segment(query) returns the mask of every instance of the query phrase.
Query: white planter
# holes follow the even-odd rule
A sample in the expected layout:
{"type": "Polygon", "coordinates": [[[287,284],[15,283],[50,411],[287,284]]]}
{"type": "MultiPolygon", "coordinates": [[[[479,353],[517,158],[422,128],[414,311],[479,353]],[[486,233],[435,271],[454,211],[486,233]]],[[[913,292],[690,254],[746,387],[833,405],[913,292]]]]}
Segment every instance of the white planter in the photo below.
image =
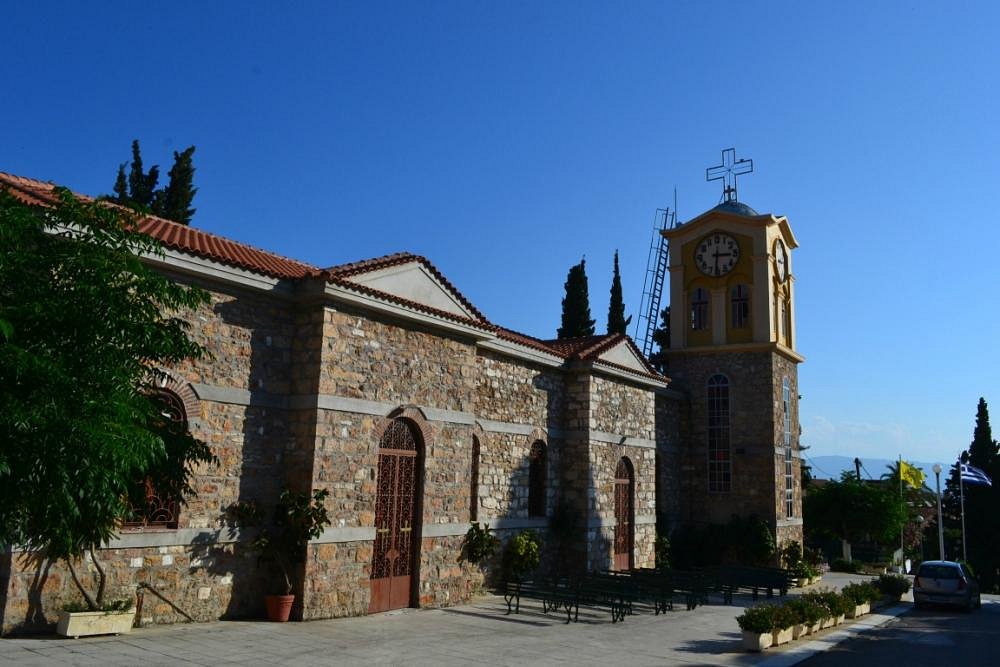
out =
{"type": "Polygon", "coordinates": [[[822,577],[821,576],[817,576],[815,577],[811,577],[809,581],[810,581],[810,584],[814,584],[820,582],[822,577]]]}
{"type": "Polygon", "coordinates": [[[820,622],[821,629],[824,629],[832,627],[836,624],[834,617],[824,617],[820,622]]]}
{"type": "Polygon", "coordinates": [[[791,642],[793,638],[793,627],[788,627],[790,628],[776,629],[772,631],[772,641],[773,645],[778,646],[791,642]]]}
{"type": "Polygon", "coordinates": [[[809,634],[810,634],[810,626],[805,624],[797,624],[792,627],[793,640],[796,640],[809,634]]]}
{"type": "Polygon", "coordinates": [[[811,580],[807,577],[802,577],[804,578],[798,578],[797,581],[797,586],[800,587],[805,587],[809,585],[811,580]]]}
{"type": "Polygon", "coordinates": [[[743,630],[742,635],[742,646],[746,651],[759,652],[771,646],[773,640],[772,633],[764,633],[760,634],[743,630]]]}
{"type": "Polygon", "coordinates": [[[870,612],[870,607],[869,603],[863,603],[859,605],[856,605],[852,611],[847,614],[848,618],[858,618],[870,612]]]}
{"type": "Polygon", "coordinates": [[[833,625],[839,625],[843,623],[845,619],[845,614],[841,614],[834,617],[834,621],[833,625]]]}
{"type": "Polygon", "coordinates": [[[822,621],[819,621],[814,624],[810,626],[807,626],[808,630],[806,634],[814,634],[820,631],[822,627],[822,621]]]}
{"type": "Polygon", "coordinates": [[[122,612],[106,612],[102,611],[90,612],[60,612],[57,628],[58,635],[76,638],[83,636],[110,634],[125,634],[131,631],[134,620],[135,609],[122,612]]]}

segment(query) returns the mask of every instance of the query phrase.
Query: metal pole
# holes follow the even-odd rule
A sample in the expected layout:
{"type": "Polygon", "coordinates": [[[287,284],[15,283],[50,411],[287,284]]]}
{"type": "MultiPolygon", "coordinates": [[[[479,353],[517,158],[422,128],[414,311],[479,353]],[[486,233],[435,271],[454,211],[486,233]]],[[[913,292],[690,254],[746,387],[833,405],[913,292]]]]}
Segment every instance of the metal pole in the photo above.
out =
{"type": "Polygon", "coordinates": [[[944,547],[943,524],[940,487],[940,477],[941,467],[938,463],[933,468],[936,478],[937,505],[938,519],[939,549],[939,560],[944,560],[944,547]]]}
{"type": "Polygon", "coordinates": [[[966,541],[964,506],[964,485],[962,481],[961,468],[961,463],[959,470],[960,490],[961,515],[962,537],[962,541],[963,561],[968,562],[967,556],[966,541]]]}
{"type": "Polygon", "coordinates": [[[908,522],[909,518],[905,511],[906,507],[903,495],[903,478],[902,459],[900,453],[898,461],[899,486],[900,498],[901,504],[904,510],[905,521],[901,527],[900,540],[900,573],[905,573],[905,550],[904,539],[905,529],[908,522]]]}

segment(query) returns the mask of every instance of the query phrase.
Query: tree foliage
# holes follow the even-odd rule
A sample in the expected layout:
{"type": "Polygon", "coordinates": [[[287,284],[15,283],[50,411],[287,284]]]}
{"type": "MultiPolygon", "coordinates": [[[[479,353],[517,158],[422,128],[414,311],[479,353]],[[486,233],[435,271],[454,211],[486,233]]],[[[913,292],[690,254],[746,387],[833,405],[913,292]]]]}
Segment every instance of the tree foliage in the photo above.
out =
{"type": "Polygon", "coordinates": [[[593,336],[595,322],[590,316],[588,283],[585,271],[585,258],[580,263],[570,268],[565,285],[565,296],[562,302],[562,322],[557,334],[559,339],[589,336],[593,336]]]}
{"type": "Polygon", "coordinates": [[[623,293],[619,265],[619,260],[618,251],[616,250],[614,256],[614,261],[613,278],[610,293],[610,297],[607,324],[607,334],[626,334],[627,328],[631,321],[632,317],[625,318],[625,305],[623,299],[623,293]]]}
{"type": "Polygon", "coordinates": [[[666,352],[670,346],[670,306],[668,306],[660,312],[660,326],[653,331],[652,338],[658,349],[653,352],[650,358],[650,363],[661,373],[667,373],[667,357],[666,352]]]}
{"type": "Polygon", "coordinates": [[[966,451],[962,452],[961,460],[983,470],[993,481],[993,487],[964,484],[960,486],[958,462],[951,467],[942,500],[945,516],[947,557],[958,558],[962,557],[961,528],[962,493],[964,492],[965,531],[966,551],[969,561],[979,577],[984,590],[990,591],[1000,589],[1000,456],[997,442],[992,436],[987,403],[982,396],[978,402],[972,441],[966,451]]]}
{"type": "Polygon", "coordinates": [[[193,163],[194,145],[179,153],[174,151],[174,163],[169,173],[169,183],[163,188],[157,189],[159,177],[159,168],[156,164],[146,172],[143,165],[140,146],[138,140],[132,142],[132,158],[127,179],[125,173],[126,164],[120,165],[113,190],[114,194],[110,199],[120,204],[145,213],[150,213],[183,224],[189,224],[195,210],[190,207],[197,190],[193,185],[194,168],[193,163]]]}
{"type": "Polygon", "coordinates": [[[831,481],[820,487],[813,486],[803,500],[803,522],[807,530],[817,536],[857,542],[868,539],[885,544],[891,544],[899,538],[900,531],[906,520],[907,513],[899,498],[898,489],[890,489],[888,484],[877,482],[868,482],[856,479],[853,474],[845,472],[839,481],[831,481]]]}
{"type": "MultiPolygon", "coordinates": [[[[58,190],[59,204],[46,211],[25,206],[0,190],[0,321],[4,322],[0,351],[0,483],[0,543],[15,544],[73,564],[74,559],[110,540],[129,510],[129,492],[138,481],[152,474],[159,492],[180,499],[193,492],[187,481],[194,465],[214,460],[206,444],[168,423],[153,392],[161,375],[156,369],[206,354],[187,334],[188,324],[177,315],[208,300],[204,291],[182,287],[149,270],[136,255],[160,253],[159,245],[151,238],[135,231],[130,216],[102,202],[81,202],[64,190],[58,190]]],[[[102,600],[103,582],[96,598],[80,588],[91,609],[102,600]]]]}

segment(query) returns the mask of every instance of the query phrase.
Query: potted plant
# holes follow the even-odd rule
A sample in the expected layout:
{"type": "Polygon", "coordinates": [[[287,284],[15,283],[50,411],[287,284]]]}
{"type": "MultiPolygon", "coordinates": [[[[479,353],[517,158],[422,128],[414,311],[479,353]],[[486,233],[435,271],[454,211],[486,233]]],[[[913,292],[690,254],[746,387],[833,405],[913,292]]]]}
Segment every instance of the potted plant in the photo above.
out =
{"type": "Polygon", "coordinates": [[[76,638],[83,636],[110,634],[125,634],[130,632],[134,623],[135,606],[132,600],[127,598],[102,603],[97,610],[90,609],[86,604],[74,603],[65,605],[61,611],[57,623],[57,634],[64,636],[76,638]]]}
{"type": "Polygon", "coordinates": [[[911,582],[907,577],[897,574],[883,574],[872,581],[873,585],[880,591],[882,597],[888,602],[896,602],[900,601],[901,597],[911,589],[911,582]]]}
{"type": "Polygon", "coordinates": [[[772,635],[772,645],[779,646],[790,642],[794,637],[794,628],[798,623],[798,619],[796,611],[790,605],[785,604],[774,608],[772,635]]]}
{"type": "Polygon", "coordinates": [[[851,601],[854,606],[847,611],[847,618],[857,618],[870,612],[870,605],[873,594],[878,597],[882,594],[869,582],[848,584],[842,589],[841,594],[851,601]]]}
{"type": "Polygon", "coordinates": [[[503,559],[503,571],[507,581],[518,581],[538,568],[540,561],[540,552],[541,544],[538,536],[534,531],[526,530],[519,533],[509,541],[505,549],[503,559]]]}
{"type": "Polygon", "coordinates": [[[774,617],[776,608],[772,605],[759,605],[745,610],[743,614],[737,616],[736,620],[742,632],[742,646],[746,651],[759,652],[771,646],[773,642],[774,617]]]}
{"type": "MultiPolygon", "coordinates": [[[[832,604],[830,594],[833,591],[812,591],[814,592],[805,593],[801,596],[815,605],[819,615],[819,627],[815,629],[824,629],[835,625],[835,611],[831,607],[832,604]]],[[[832,596],[836,596],[835,592],[832,596]]]]}
{"type": "Polygon", "coordinates": [[[292,564],[303,561],[308,540],[321,536],[324,527],[331,523],[324,502],[330,493],[325,489],[316,489],[313,493],[295,492],[286,489],[281,493],[270,522],[265,523],[263,512],[252,502],[237,503],[229,509],[239,527],[260,529],[249,543],[249,547],[258,554],[258,561],[267,563],[281,578],[275,577],[271,594],[264,596],[268,621],[283,622],[288,621],[295,598],[291,573],[292,564]]]}
{"type": "Polygon", "coordinates": [[[824,611],[817,603],[805,596],[801,596],[790,600],[786,604],[795,614],[796,620],[796,624],[793,628],[793,639],[797,639],[801,637],[811,634],[819,629],[819,623],[824,611]]]}
{"type": "Polygon", "coordinates": [[[462,557],[467,561],[474,564],[482,563],[492,557],[500,542],[498,538],[490,532],[489,526],[484,523],[473,522],[465,535],[462,552],[462,557]]]}

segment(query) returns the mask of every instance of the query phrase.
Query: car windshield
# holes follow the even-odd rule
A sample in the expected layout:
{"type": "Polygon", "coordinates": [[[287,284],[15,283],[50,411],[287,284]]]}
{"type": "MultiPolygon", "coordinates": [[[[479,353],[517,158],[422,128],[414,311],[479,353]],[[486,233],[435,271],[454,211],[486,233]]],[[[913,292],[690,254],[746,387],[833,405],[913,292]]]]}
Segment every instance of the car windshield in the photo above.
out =
{"type": "Polygon", "coordinates": [[[960,578],[960,571],[956,566],[936,564],[935,565],[925,564],[919,568],[918,576],[936,579],[956,579],[960,578]]]}

